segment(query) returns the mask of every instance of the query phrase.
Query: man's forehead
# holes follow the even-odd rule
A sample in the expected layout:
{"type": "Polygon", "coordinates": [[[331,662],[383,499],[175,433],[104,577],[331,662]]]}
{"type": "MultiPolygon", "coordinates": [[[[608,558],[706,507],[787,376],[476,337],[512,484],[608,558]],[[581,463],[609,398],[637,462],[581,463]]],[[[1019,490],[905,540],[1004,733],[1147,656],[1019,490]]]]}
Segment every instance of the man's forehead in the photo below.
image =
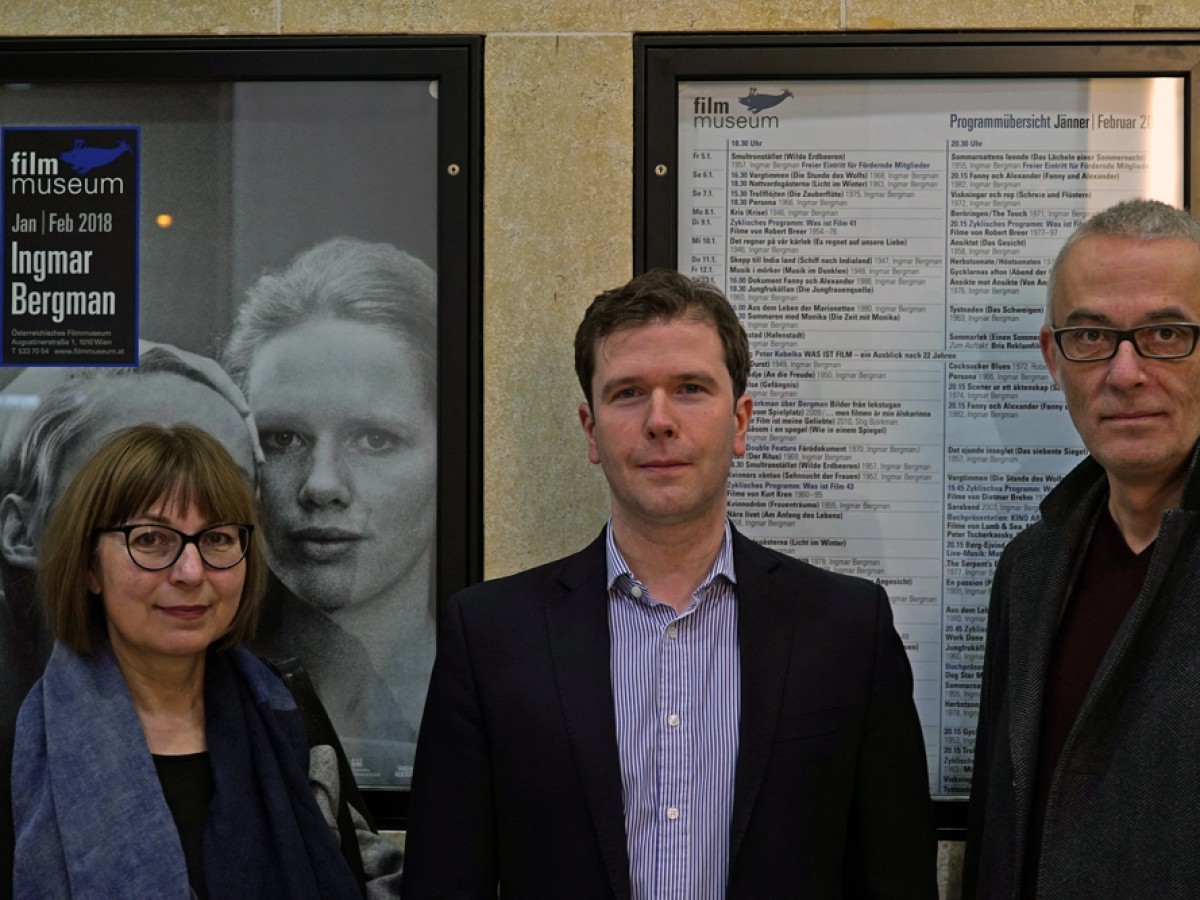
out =
{"type": "Polygon", "coordinates": [[[1172,237],[1146,240],[1134,237],[1094,235],[1082,239],[1070,248],[1062,263],[1054,305],[1059,312],[1081,306],[1107,310],[1119,307],[1135,307],[1138,314],[1153,315],[1153,306],[1164,310],[1188,307],[1200,315],[1200,246],[1188,239],[1172,237]]]}
{"type": "Polygon", "coordinates": [[[608,348],[614,344],[619,345],[643,335],[670,329],[700,327],[709,331],[719,342],[720,336],[716,325],[699,311],[686,313],[672,317],[659,317],[643,322],[639,322],[621,326],[596,339],[595,348],[597,359],[609,357],[608,348]]]}
{"type": "Polygon", "coordinates": [[[1128,235],[1089,235],[1080,239],[1068,249],[1063,261],[1063,269],[1090,271],[1097,269],[1144,265],[1149,266],[1160,266],[1165,262],[1183,266],[1200,266],[1200,245],[1185,237],[1164,237],[1144,238],[1128,235]]]}

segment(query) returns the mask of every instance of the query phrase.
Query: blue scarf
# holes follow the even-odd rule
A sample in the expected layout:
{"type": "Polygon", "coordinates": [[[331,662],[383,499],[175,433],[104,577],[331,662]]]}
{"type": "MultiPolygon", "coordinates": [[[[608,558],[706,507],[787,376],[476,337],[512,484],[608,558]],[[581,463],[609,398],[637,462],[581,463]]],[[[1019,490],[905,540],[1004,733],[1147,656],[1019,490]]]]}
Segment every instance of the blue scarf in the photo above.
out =
{"type": "MultiPolygon", "coordinates": [[[[20,709],[13,766],[13,801],[16,836],[13,895],[24,900],[147,900],[186,900],[191,896],[183,852],[124,679],[108,647],[85,657],[56,644],[45,673],[20,709]]],[[[206,738],[216,785],[202,844],[209,897],[270,898],[274,900],[348,900],[362,896],[313,798],[307,778],[308,745],[300,715],[287,688],[250,653],[240,649],[207,656],[205,692],[206,738]]]]}

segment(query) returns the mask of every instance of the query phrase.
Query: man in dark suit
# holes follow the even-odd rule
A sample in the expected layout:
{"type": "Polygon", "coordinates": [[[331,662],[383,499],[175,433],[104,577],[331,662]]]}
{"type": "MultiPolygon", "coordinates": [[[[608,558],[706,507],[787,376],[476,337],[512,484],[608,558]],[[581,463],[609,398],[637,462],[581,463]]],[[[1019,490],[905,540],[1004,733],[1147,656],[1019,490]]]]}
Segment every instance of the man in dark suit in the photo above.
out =
{"type": "Polygon", "coordinates": [[[1051,270],[1041,348],[1052,378],[1062,389],[1073,424],[1090,454],[1051,491],[1041,505],[1041,519],[1017,536],[1002,553],[993,582],[970,808],[964,887],[966,898],[1111,898],[1147,900],[1200,897],[1200,777],[1200,477],[1197,473],[1200,401],[1200,225],[1185,212],[1150,200],[1130,200],[1092,216],[1067,240],[1051,270]]]}
{"type": "Polygon", "coordinates": [[[459,592],[444,606],[435,664],[415,761],[404,887],[405,900],[445,897],[576,898],[935,898],[935,854],[923,740],[912,699],[912,676],[883,590],[875,584],[826,572],[769,550],[739,535],[726,519],[726,486],[732,459],[743,454],[753,401],[745,391],[750,362],[746,336],[724,296],[709,285],[657,269],[594,299],[576,335],[576,367],[586,399],[579,411],[591,461],[602,466],[613,502],[610,523],[590,547],[561,561],[459,592]]]}

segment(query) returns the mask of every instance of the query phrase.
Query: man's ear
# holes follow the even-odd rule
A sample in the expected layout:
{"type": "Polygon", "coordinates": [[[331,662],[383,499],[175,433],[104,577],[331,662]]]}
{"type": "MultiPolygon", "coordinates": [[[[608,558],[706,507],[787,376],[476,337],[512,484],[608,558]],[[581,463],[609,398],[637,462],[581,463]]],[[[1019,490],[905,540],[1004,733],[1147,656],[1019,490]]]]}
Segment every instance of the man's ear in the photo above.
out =
{"type": "Polygon", "coordinates": [[[35,568],[37,560],[37,550],[33,533],[33,520],[35,505],[20,495],[10,493],[0,503],[0,553],[8,564],[29,570],[35,568]]]}
{"type": "Polygon", "coordinates": [[[1043,325],[1039,332],[1039,345],[1045,364],[1056,387],[1061,387],[1059,379],[1057,354],[1052,331],[1048,325],[1043,325]]]}
{"type": "Polygon", "coordinates": [[[600,464],[600,458],[596,444],[594,434],[595,421],[590,404],[585,401],[578,407],[578,414],[588,445],[588,458],[591,463],[600,464]]]}
{"type": "Polygon", "coordinates": [[[735,403],[734,411],[735,425],[733,444],[733,456],[742,458],[746,451],[746,437],[751,417],[753,405],[753,399],[748,393],[744,393],[735,403]]]}

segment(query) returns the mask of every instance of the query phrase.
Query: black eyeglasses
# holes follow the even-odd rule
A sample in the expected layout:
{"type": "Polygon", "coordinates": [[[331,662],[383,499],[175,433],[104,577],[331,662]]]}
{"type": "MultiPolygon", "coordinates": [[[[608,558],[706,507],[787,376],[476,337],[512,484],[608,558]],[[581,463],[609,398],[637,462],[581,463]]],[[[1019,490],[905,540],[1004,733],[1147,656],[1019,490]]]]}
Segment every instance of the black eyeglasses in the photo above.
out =
{"type": "Polygon", "coordinates": [[[130,559],[141,568],[152,571],[167,569],[175,564],[188,544],[195,544],[204,565],[219,570],[232,568],[242,561],[249,549],[253,525],[241,523],[225,523],[211,526],[191,534],[161,524],[137,524],[98,529],[95,533],[123,533],[130,559]]]}
{"type": "Polygon", "coordinates": [[[1188,357],[1194,352],[1200,332],[1200,323],[1154,323],[1131,329],[1120,329],[1098,326],[1083,326],[1051,329],[1056,344],[1067,360],[1081,362],[1104,361],[1114,357],[1122,341],[1130,341],[1137,353],[1145,359],[1178,359],[1188,357]]]}

